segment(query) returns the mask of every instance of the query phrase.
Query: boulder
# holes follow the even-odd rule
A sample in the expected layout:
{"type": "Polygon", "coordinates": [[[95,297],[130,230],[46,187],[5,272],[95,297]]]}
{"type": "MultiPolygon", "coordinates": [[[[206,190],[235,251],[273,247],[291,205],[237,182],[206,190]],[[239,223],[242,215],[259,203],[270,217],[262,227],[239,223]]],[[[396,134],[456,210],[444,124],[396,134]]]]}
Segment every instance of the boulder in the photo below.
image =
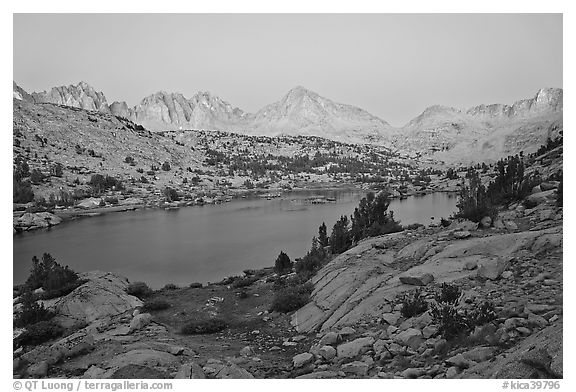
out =
{"type": "Polygon", "coordinates": [[[249,358],[247,357],[252,357],[256,354],[251,346],[246,346],[240,350],[239,355],[242,357],[249,358]]]}
{"type": "Polygon", "coordinates": [[[453,233],[454,238],[459,239],[463,239],[467,238],[471,236],[471,232],[466,230],[467,231],[457,231],[453,233]]]}
{"type": "Polygon", "coordinates": [[[244,369],[234,364],[228,364],[219,371],[216,375],[216,379],[252,379],[255,377],[251,373],[244,369]]]}
{"type": "Polygon", "coordinates": [[[77,204],[77,207],[85,209],[93,209],[99,207],[102,200],[101,198],[88,198],[83,200],[77,204]]]}
{"type": "Polygon", "coordinates": [[[477,230],[479,224],[468,220],[464,220],[464,221],[457,222],[457,221],[453,222],[448,228],[449,230],[464,231],[473,231],[477,230]]]}
{"type": "Polygon", "coordinates": [[[29,230],[39,228],[45,228],[53,226],[61,223],[62,219],[54,214],[47,212],[40,212],[36,213],[25,213],[19,217],[15,217],[13,220],[13,225],[15,229],[20,230],[29,230]]]}
{"type": "Polygon", "coordinates": [[[467,359],[465,358],[463,354],[457,354],[453,356],[445,360],[448,365],[459,367],[457,368],[464,369],[470,367],[471,362],[467,359]]]}
{"type": "Polygon", "coordinates": [[[169,366],[178,363],[178,358],[175,356],[166,352],[150,349],[135,349],[122,354],[117,355],[108,363],[108,367],[115,368],[120,368],[129,364],[133,365],[152,366],[169,366]]]}
{"type": "Polygon", "coordinates": [[[336,344],[338,340],[338,333],[331,331],[323,335],[318,344],[322,346],[336,344]]]}
{"type": "Polygon", "coordinates": [[[371,346],[375,343],[375,339],[371,337],[365,337],[356,339],[350,342],[344,343],[337,347],[337,354],[338,358],[353,358],[363,353],[372,347],[371,346]]]}
{"type": "Polygon", "coordinates": [[[506,269],[509,265],[509,262],[501,258],[482,258],[478,263],[477,277],[493,280],[498,279],[500,276],[506,269]]]}
{"type": "Polygon", "coordinates": [[[341,370],[345,373],[363,377],[367,375],[370,365],[364,362],[360,361],[355,361],[353,362],[347,363],[343,365],[342,364],[341,370]]]}
{"type": "Polygon", "coordinates": [[[547,181],[549,182],[544,182],[540,184],[541,191],[547,191],[555,189],[557,189],[560,183],[559,181],[547,181]]]}
{"type": "Polygon", "coordinates": [[[293,364],[294,368],[298,368],[303,367],[313,362],[314,358],[313,354],[306,352],[308,353],[302,353],[297,355],[293,357],[293,364]]]}
{"type": "Polygon", "coordinates": [[[517,225],[514,221],[510,220],[507,220],[503,222],[504,225],[507,230],[512,231],[518,230],[518,226],[517,225]]]}
{"type": "Polygon", "coordinates": [[[534,204],[541,204],[546,202],[550,200],[554,200],[556,196],[554,191],[556,190],[553,189],[549,190],[535,193],[528,196],[526,198],[528,201],[534,204]]]}
{"type": "Polygon", "coordinates": [[[411,275],[400,276],[399,279],[401,283],[411,285],[424,286],[434,281],[434,277],[431,273],[427,273],[422,275],[417,276],[411,275]]]}
{"type": "Polygon", "coordinates": [[[462,353],[462,356],[467,360],[477,362],[483,362],[489,360],[494,357],[495,353],[495,349],[492,347],[477,347],[473,349],[466,352],[462,353]]]}
{"type": "Polygon", "coordinates": [[[336,349],[335,349],[331,346],[326,345],[321,347],[318,352],[321,357],[326,360],[329,361],[336,357],[337,353],[336,349]]]}
{"type": "Polygon", "coordinates": [[[485,217],[480,220],[480,225],[484,228],[490,228],[492,225],[492,218],[488,216],[485,217]]]}
{"type": "Polygon", "coordinates": [[[142,314],[138,314],[131,320],[129,328],[129,333],[139,330],[143,328],[150,323],[152,319],[152,315],[149,313],[144,313],[142,314]]]}
{"type": "Polygon", "coordinates": [[[42,301],[46,308],[55,311],[58,315],[56,319],[59,323],[66,327],[78,324],[91,323],[99,319],[120,314],[137,307],[142,306],[142,301],[135,297],[127,294],[125,290],[128,286],[128,280],[114,274],[97,271],[79,274],[81,279],[87,279],[88,281],[65,296],[49,300],[42,301]]]}
{"type": "Polygon", "coordinates": [[[424,340],[421,331],[414,328],[410,328],[406,330],[399,333],[394,337],[395,341],[405,346],[411,347],[413,349],[417,349],[421,345],[424,340]]]}

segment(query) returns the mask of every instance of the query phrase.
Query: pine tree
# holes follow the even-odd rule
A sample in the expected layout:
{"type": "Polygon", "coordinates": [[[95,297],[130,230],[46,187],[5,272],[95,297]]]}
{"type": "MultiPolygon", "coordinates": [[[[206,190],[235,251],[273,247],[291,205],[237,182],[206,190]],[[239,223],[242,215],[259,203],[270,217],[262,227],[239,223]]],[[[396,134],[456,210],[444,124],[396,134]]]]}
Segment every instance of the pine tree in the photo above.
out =
{"type": "Polygon", "coordinates": [[[290,259],[287,254],[282,251],[281,251],[277,258],[275,262],[275,271],[279,274],[284,274],[290,272],[291,272],[293,265],[292,261],[290,259]]]}
{"type": "Polygon", "coordinates": [[[325,247],[329,245],[329,239],[327,235],[327,228],[324,222],[323,222],[321,226],[319,227],[319,231],[318,242],[321,247],[325,247]]]}

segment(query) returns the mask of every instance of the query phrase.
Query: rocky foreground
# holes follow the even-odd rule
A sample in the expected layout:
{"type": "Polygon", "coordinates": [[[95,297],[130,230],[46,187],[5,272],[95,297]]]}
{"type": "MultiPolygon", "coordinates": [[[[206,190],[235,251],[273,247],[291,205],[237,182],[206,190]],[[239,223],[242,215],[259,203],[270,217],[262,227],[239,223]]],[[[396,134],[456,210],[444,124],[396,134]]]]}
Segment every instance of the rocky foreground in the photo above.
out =
{"type": "MultiPolygon", "coordinates": [[[[32,348],[17,348],[14,354],[14,377],[142,378],[563,378],[562,357],[563,306],[562,301],[562,207],[555,207],[553,194],[549,190],[531,195],[537,206],[528,210],[523,205],[513,205],[494,222],[454,222],[448,227],[427,227],[368,239],[333,259],[312,278],[314,289],[311,302],[292,314],[268,313],[272,284],[266,282],[272,271],[247,289],[249,298],[240,300],[234,287],[223,285],[175,289],[154,294],[172,303],[168,310],[143,312],[141,300],[125,293],[129,281],[109,273],[95,272],[82,275],[88,281],[64,297],[46,301],[44,305],[58,313],[57,321],[70,331],[64,338],[32,348]],[[476,329],[466,338],[449,341],[443,339],[429,311],[408,319],[401,315],[399,296],[418,287],[427,299],[432,300],[441,283],[450,283],[459,287],[462,293],[456,306],[471,310],[487,299],[495,305],[496,320],[476,329]],[[199,313],[215,316],[232,315],[237,318],[226,330],[212,335],[183,336],[179,332],[180,321],[199,313]]],[[[19,305],[15,298],[15,312],[19,305]]]]}

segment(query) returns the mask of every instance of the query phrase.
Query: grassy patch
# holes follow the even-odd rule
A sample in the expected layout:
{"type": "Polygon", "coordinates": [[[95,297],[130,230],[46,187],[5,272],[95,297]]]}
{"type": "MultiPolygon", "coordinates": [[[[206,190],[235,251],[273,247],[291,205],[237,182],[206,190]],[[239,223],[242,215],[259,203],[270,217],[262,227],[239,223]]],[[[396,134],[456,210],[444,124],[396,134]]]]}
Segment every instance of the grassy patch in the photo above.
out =
{"type": "Polygon", "coordinates": [[[210,334],[219,332],[227,328],[228,326],[224,320],[216,318],[211,319],[203,320],[197,320],[191,321],[187,323],[181,328],[180,332],[185,335],[206,334],[210,334]]]}

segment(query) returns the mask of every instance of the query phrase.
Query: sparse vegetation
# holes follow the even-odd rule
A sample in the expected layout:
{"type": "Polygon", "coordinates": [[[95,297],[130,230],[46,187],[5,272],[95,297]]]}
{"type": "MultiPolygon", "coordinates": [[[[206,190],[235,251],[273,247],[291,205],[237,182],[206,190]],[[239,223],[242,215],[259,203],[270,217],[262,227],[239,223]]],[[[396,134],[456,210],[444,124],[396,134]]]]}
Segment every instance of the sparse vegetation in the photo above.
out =
{"type": "Polygon", "coordinates": [[[127,294],[132,295],[140,299],[145,299],[145,298],[150,296],[153,292],[147,284],[143,282],[134,282],[129,285],[126,290],[127,294]]]}
{"type": "Polygon", "coordinates": [[[278,289],[276,292],[271,305],[270,310],[286,313],[299,309],[310,301],[310,295],[313,290],[313,285],[309,283],[297,284],[293,286],[287,284],[287,285],[278,289]]]}
{"type": "Polygon", "coordinates": [[[436,294],[435,298],[438,303],[442,303],[453,304],[457,302],[461,294],[460,288],[456,285],[446,283],[442,283],[440,287],[440,291],[436,294]]]}
{"type": "Polygon", "coordinates": [[[164,310],[170,308],[170,304],[165,300],[161,299],[148,299],[150,300],[146,300],[143,306],[143,310],[146,311],[157,311],[164,310]]]}
{"type": "Polygon", "coordinates": [[[180,332],[185,335],[208,334],[216,333],[222,331],[228,327],[227,323],[223,320],[218,318],[213,318],[205,320],[197,320],[191,321],[186,324],[181,328],[180,332]]]}
{"type": "Polygon", "coordinates": [[[402,316],[408,318],[417,316],[427,311],[429,306],[428,303],[422,295],[421,289],[416,289],[403,295],[400,300],[402,305],[400,312],[402,316]]]}
{"type": "Polygon", "coordinates": [[[22,346],[38,345],[62,335],[65,329],[50,319],[46,321],[42,321],[29,325],[23,333],[14,340],[14,348],[22,346]]]}

